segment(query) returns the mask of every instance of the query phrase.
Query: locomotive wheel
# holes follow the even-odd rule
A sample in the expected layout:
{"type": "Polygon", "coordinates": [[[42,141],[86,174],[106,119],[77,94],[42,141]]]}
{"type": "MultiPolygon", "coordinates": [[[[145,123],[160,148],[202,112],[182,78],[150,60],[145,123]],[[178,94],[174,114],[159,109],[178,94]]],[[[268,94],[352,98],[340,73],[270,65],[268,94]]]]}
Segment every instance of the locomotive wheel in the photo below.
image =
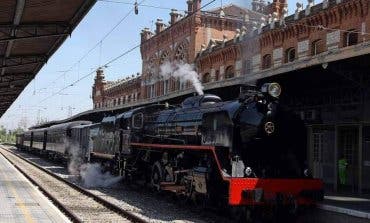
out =
{"type": "Polygon", "coordinates": [[[160,183],[162,182],[163,176],[162,166],[161,165],[158,161],[153,164],[151,174],[151,185],[154,190],[159,191],[160,191],[160,183]]]}

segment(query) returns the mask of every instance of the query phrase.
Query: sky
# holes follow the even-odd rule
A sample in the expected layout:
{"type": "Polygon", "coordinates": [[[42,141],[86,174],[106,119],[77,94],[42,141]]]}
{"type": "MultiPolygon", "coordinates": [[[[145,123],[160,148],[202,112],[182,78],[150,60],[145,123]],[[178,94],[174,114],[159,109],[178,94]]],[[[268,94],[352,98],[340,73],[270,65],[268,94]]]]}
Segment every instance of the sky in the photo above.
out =
{"type": "MultiPolygon", "coordinates": [[[[185,11],[187,7],[186,0],[144,0],[143,4],[163,7],[169,9],[160,9],[145,7],[139,7],[139,16],[132,13],[112,32],[102,41],[103,37],[133,8],[127,4],[113,3],[118,1],[135,2],[132,0],[98,1],[95,5],[66,41],[48,61],[35,78],[24,90],[0,120],[0,124],[9,129],[16,129],[21,122],[26,123],[28,127],[34,125],[38,119],[57,120],[67,118],[70,114],[74,115],[93,108],[91,96],[93,83],[95,75],[93,71],[102,65],[140,43],[140,32],[145,27],[153,29],[156,18],[161,18],[165,21],[170,21],[170,7],[185,11]],[[88,76],[76,84],[57,94],[57,92],[84,76],[88,76]],[[80,60],[90,49],[94,49],[87,56],[80,60]]],[[[136,49],[104,69],[106,80],[115,80],[123,78],[141,71],[141,61],[140,50],[136,49]]],[[[249,8],[251,0],[217,0],[204,9],[209,9],[232,3],[249,8]]],[[[294,13],[296,0],[288,0],[289,14],[294,13]]],[[[203,0],[201,4],[206,5],[211,0],[203,0]]]]}

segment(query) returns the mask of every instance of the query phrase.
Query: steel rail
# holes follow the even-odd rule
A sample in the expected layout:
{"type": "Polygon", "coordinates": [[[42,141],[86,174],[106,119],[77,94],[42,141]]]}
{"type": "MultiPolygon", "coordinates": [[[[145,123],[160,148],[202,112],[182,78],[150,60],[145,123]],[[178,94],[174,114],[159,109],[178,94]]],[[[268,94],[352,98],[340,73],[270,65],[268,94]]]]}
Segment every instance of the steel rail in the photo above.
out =
{"type": "MultiPolygon", "coordinates": [[[[5,150],[23,161],[24,161],[33,166],[46,173],[60,181],[66,184],[74,189],[87,196],[90,197],[110,210],[122,216],[135,223],[148,223],[150,222],[128,211],[123,209],[116,205],[102,198],[83,188],[69,181],[50,171],[40,166],[33,162],[28,160],[21,156],[8,149],[2,147],[3,150],[5,150]]],[[[23,171],[19,171],[28,178],[31,178],[23,171]]],[[[9,160],[4,154],[0,151],[1,154],[8,160],[9,160]]],[[[10,162],[18,169],[19,169],[13,162],[9,161],[10,162]]],[[[82,222],[80,221],[75,221],[78,222],[82,222]]],[[[31,180],[31,182],[33,181],[35,180],[31,180]]]]}

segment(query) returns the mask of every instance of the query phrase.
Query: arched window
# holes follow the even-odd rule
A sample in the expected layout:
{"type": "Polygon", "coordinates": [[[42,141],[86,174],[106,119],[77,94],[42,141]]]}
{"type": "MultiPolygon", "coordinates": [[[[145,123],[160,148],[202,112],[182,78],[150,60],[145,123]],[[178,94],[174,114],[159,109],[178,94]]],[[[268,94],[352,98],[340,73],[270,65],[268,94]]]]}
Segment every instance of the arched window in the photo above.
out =
{"type": "Polygon", "coordinates": [[[187,43],[183,42],[184,43],[179,44],[175,51],[174,59],[178,61],[181,61],[186,62],[187,60],[187,43]]]}
{"type": "Polygon", "coordinates": [[[320,39],[316,39],[318,40],[313,41],[311,47],[311,55],[316,55],[321,53],[324,52],[324,41],[320,39]]]}
{"type": "Polygon", "coordinates": [[[225,75],[225,79],[233,78],[235,74],[234,73],[234,68],[233,66],[229,66],[226,68],[225,75]]]}
{"type": "Polygon", "coordinates": [[[292,62],[294,61],[296,57],[296,53],[295,48],[292,47],[292,48],[287,49],[286,51],[285,58],[285,62],[287,63],[292,62]]]}
{"type": "Polygon", "coordinates": [[[267,54],[263,56],[262,61],[262,69],[266,69],[270,68],[272,63],[270,62],[272,62],[271,59],[271,54],[267,54]]]}
{"type": "Polygon", "coordinates": [[[215,81],[219,81],[220,77],[220,71],[218,70],[216,70],[215,75],[215,81]]]}
{"type": "Polygon", "coordinates": [[[211,78],[210,73],[205,73],[203,76],[202,81],[203,83],[207,83],[210,82],[211,78]]]}
{"type": "Polygon", "coordinates": [[[164,62],[169,60],[169,53],[166,49],[165,51],[163,51],[160,57],[160,62],[159,60],[160,64],[161,64],[165,63],[164,62]]]}
{"type": "Polygon", "coordinates": [[[150,58],[148,62],[147,68],[148,72],[152,72],[151,71],[154,67],[155,69],[156,61],[157,60],[155,56],[154,56],[150,57],[150,58]]]}
{"type": "Polygon", "coordinates": [[[345,47],[355,45],[358,43],[358,34],[355,29],[353,29],[351,30],[346,31],[348,32],[344,32],[343,37],[343,46],[345,47]]]}
{"type": "Polygon", "coordinates": [[[250,60],[245,60],[245,74],[250,74],[252,71],[252,61],[250,60]]]}

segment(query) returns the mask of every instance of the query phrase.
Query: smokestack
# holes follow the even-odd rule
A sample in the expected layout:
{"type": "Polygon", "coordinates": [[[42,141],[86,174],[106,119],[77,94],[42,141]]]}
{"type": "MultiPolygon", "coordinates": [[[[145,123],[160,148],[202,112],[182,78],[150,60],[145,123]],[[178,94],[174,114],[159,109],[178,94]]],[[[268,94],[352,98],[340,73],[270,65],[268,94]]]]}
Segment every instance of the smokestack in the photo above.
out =
{"type": "Polygon", "coordinates": [[[179,14],[176,9],[172,9],[170,14],[171,18],[171,25],[175,24],[178,20],[179,16],[179,14]]]}
{"type": "Polygon", "coordinates": [[[188,9],[188,14],[191,14],[193,11],[193,0],[189,0],[187,1],[188,9]]]}
{"type": "Polygon", "coordinates": [[[258,0],[253,0],[252,3],[252,10],[256,12],[260,11],[259,10],[259,4],[258,0]]]}
{"type": "Polygon", "coordinates": [[[162,19],[157,19],[156,26],[156,34],[157,34],[163,31],[164,29],[164,24],[162,19]]]}
{"type": "Polygon", "coordinates": [[[287,5],[286,0],[273,0],[273,2],[268,5],[266,10],[266,14],[273,14],[275,12],[277,13],[277,17],[279,18],[281,17],[283,13],[283,9],[286,7],[288,7],[288,3],[287,5]]]}
{"type": "Polygon", "coordinates": [[[193,12],[198,12],[201,8],[201,0],[193,0],[193,12]]]}
{"type": "Polygon", "coordinates": [[[153,34],[150,30],[149,28],[144,28],[141,33],[141,42],[143,42],[151,38],[153,34]]]}

